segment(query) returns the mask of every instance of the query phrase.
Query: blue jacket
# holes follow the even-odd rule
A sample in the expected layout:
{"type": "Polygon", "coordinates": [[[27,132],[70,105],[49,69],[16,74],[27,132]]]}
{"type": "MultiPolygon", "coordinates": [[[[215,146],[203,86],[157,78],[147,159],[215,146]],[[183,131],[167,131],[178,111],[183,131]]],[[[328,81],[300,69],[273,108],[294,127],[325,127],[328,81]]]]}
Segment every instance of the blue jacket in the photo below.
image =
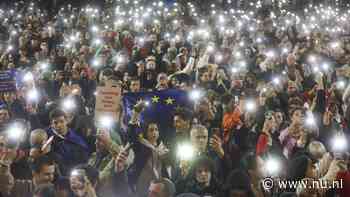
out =
{"type": "Polygon", "coordinates": [[[58,136],[54,133],[52,128],[47,129],[48,137],[55,136],[54,140],[52,144],[51,151],[55,153],[62,175],[67,175],[73,167],[79,164],[86,163],[88,160],[91,152],[86,141],[73,130],[70,128],[64,139],[58,136]]]}

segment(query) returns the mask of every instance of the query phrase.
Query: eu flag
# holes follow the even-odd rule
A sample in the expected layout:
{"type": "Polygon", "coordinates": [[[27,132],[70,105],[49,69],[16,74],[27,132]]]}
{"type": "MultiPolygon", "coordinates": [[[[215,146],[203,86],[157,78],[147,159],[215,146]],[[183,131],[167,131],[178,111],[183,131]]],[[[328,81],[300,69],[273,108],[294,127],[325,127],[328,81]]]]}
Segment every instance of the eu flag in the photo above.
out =
{"type": "Polygon", "coordinates": [[[146,121],[146,123],[153,122],[158,124],[161,138],[165,140],[172,136],[173,132],[173,116],[175,111],[179,108],[183,108],[192,109],[192,103],[189,98],[187,92],[181,90],[175,89],[167,89],[167,90],[148,92],[131,93],[127,93],[123,95],[124,116],[124,123],[126,123],[130,120],[132,113],[133,108],[136,103],[140,100],[148,101],[149,104],[146,108],[141,114],[140,120],[142,126],[146,121]]]}

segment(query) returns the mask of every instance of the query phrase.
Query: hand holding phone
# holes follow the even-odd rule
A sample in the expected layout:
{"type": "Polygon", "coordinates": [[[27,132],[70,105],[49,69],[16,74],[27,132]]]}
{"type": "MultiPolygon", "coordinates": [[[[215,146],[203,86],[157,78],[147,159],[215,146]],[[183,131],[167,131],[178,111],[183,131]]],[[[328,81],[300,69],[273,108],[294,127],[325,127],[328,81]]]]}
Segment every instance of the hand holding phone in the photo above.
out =
{"type": "Polygon", "coordinates": [[[49,152],[47,150],[53,141],[54,140],[54,136],[51,136],[43,145],[41,148],[42,153],[43,152],[47,152],[45,151],[49,152]]]}

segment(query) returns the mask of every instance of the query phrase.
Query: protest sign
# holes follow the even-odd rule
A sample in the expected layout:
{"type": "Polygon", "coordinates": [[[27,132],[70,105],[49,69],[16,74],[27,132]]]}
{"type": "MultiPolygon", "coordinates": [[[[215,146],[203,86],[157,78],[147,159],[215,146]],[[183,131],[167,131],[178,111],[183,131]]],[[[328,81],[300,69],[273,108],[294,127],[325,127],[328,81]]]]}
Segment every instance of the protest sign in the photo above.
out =
{"type": "Polygon", "coordinates": [[[97,87],[96,103],[95,108],[95,117],[108,116],[112,117],[114,120],[118,120],[119,116],[120,109],[121,91],[121,86],[116,84],[106,83],[105,86],[101,86],[97,87]]]}
{"type": "Polygon", "coordinates": [[[14,74],[10,71],[0,71],[0,92],[6,92],[15,91],[16,89],[16,82],[14,74]]]}

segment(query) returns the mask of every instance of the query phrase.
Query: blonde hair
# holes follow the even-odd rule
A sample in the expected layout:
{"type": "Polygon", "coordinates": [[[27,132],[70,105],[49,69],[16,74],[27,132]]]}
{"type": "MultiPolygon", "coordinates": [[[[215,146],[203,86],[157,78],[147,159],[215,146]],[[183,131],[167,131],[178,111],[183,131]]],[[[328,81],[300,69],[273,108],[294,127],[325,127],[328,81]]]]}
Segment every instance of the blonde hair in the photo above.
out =
{"type": "Polygon", "coordinates": [[[42,129],[36,129],[32,131],[30,135],[30,142],[31,146],[41,144],[48,138],[46,131],[42,129]]]}

